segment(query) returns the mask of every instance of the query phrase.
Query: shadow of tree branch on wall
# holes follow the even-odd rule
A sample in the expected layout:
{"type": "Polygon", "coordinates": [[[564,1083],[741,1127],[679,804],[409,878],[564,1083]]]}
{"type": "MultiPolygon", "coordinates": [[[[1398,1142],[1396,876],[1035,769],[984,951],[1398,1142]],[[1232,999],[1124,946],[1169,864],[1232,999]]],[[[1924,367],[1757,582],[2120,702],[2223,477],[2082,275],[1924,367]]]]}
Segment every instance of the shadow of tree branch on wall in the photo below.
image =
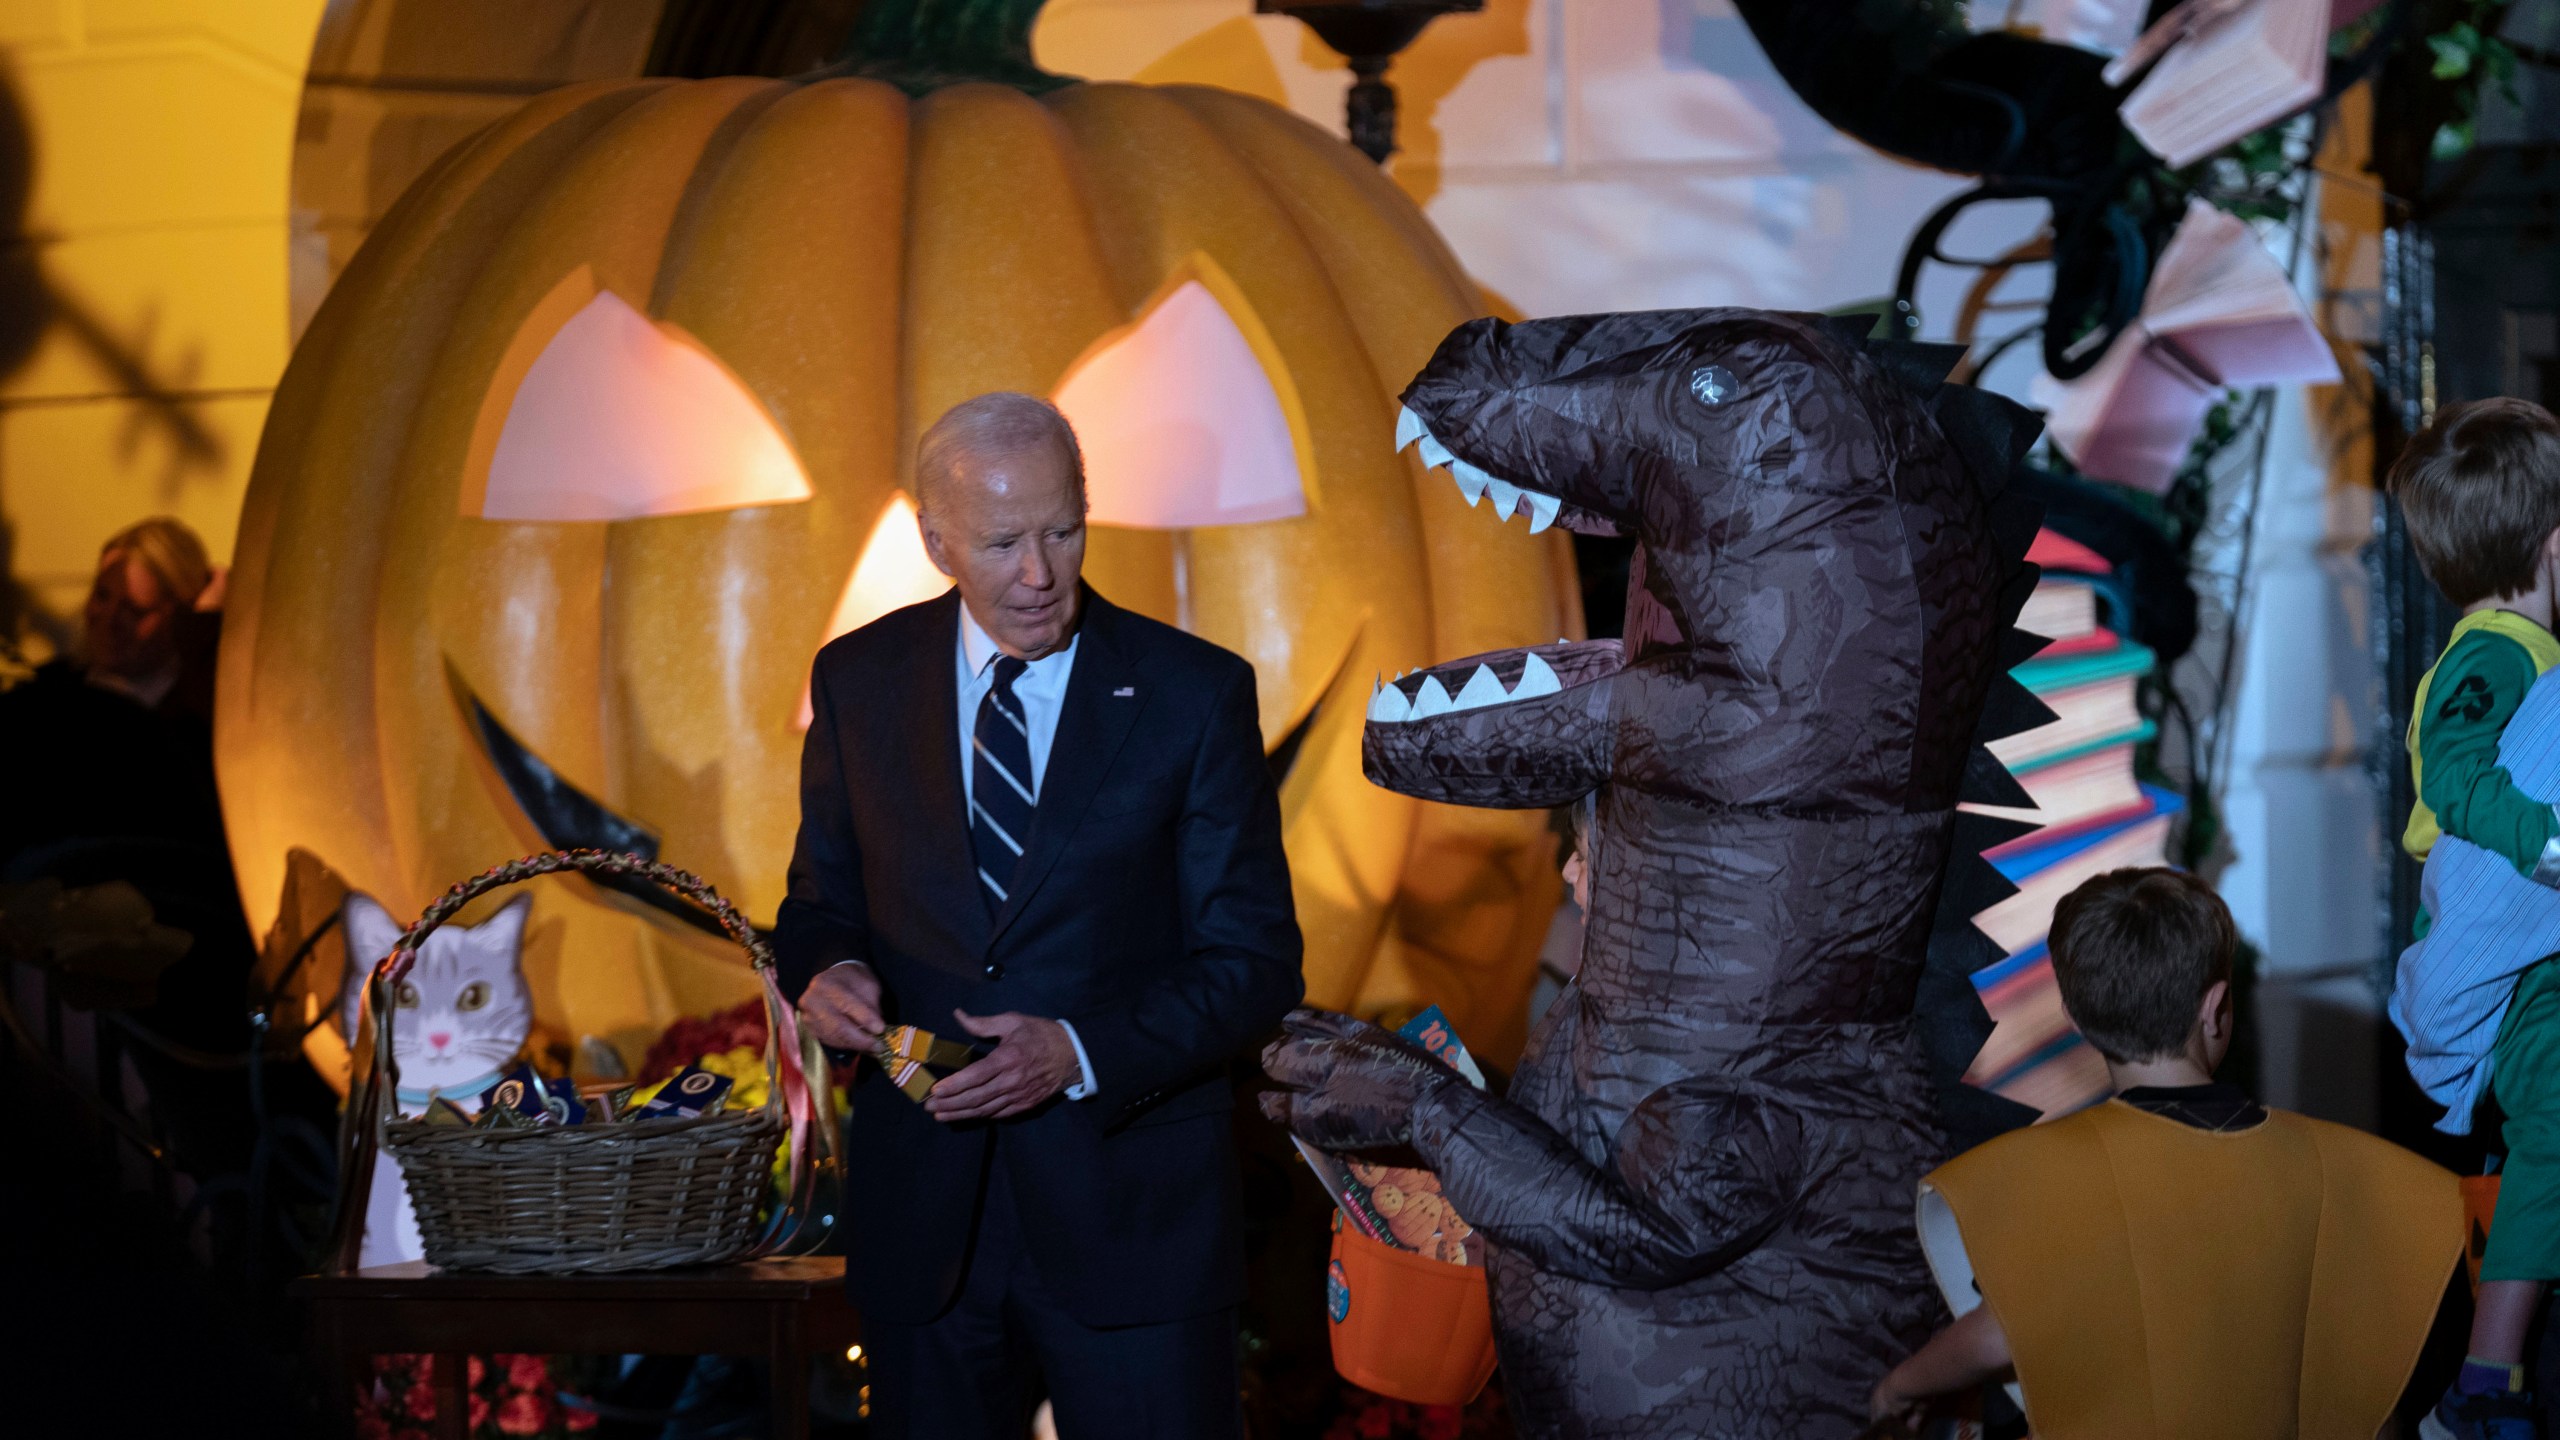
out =
{"type": "MultiPolygon", "coordinates": [[[[118,458],[129,460],[154,436],[170,446],[169,468],[161,489],[172,500],[188,473],[220,469],[227,458],[224,443],[188,406],[197,358],[191,351],[174,375],[158,374],[146,358],[157,315],[145,315],[138,337],[120,336],[94,308],[47,275],[41,250],[53,238],[33,227],[30,207],[34,178],[33,136],[14,67],[0,54],[0,222],[7,226],[0,247],[0,384],[25,372],[49,333],[57,331],[99,374],[98,394],[140,401],[118,442],[118,458]]],[[[57,652],[69,647],[74,630],[69,617],[50,613],[17,573],[17,532],[0,503],[0,667],[9,667],[31,636],[57,652]]],[[[0,501],[5,502],[7,485],[79,484],[77,474],[12,476],[0,468],[0,501]]],[[[73,402],[75,397],[15,397],[0,400],[0,417],[13,409],[73,402]]]]}

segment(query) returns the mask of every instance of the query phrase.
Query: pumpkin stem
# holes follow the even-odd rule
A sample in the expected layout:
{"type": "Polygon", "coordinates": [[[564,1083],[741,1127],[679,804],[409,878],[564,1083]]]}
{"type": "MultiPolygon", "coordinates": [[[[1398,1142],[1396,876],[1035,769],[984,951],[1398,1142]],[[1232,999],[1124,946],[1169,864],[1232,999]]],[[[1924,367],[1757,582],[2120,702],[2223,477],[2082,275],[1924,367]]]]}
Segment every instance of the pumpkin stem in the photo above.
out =
{"type": "Polygon", "coordinates": [[[1038,95],[1076,82],[1074,78],[1043,72],[1032,58],[1030,34],[1043,0],[866,0],[845,50],[828,71],[882,79],[916,96],[961,81],[992,81],[1038,95]]]}

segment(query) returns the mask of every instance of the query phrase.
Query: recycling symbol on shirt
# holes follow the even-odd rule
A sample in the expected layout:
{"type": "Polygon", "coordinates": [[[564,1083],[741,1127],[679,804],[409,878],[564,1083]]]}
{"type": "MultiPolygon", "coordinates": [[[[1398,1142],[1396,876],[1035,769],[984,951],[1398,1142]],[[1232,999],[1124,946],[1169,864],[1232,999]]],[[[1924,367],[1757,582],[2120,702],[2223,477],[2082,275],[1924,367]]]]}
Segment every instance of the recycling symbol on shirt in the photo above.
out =
{"type": "Polygon", "coordinates": [[[2452,695],[2446,698],[2439,708],[2439,719],[2458,719],[2476,723],[2488,715],[2494,703],[2487,680],[2478,674],[2464,676],[2455,687],[2452,695]]]}

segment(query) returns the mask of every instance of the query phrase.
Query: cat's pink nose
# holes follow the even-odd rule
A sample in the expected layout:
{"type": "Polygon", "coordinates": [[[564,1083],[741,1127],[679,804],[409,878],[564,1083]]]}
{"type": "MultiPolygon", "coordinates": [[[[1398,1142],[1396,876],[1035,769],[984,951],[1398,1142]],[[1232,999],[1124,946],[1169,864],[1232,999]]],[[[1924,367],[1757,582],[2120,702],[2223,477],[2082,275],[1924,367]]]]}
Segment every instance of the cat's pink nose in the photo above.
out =
{"type": "Polygon", "coordinates": [[[432,1047],[439,1050],[445,1048],[449,1043],[452,1037],[450,1032],[431,1032],[427,1037],[432,1047]]]}

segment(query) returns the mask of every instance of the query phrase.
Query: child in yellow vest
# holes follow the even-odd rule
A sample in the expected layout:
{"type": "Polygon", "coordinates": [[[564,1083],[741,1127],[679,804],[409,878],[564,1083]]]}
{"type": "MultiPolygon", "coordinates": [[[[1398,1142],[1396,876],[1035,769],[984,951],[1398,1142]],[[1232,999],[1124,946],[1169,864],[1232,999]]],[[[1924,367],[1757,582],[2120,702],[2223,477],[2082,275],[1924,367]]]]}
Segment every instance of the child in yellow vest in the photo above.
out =
{"type": "MultiPolygon", "coordinates": [[[[2530,401],[2502,398],[2449,407],[2412,439],[2388,477],[2422,569],[2464,614],[2416,693],[2406,742],[2418,796],[2402,841],[2408,853],[2422,861],[2448,835],[2500,857],[2526,879],[2560,888],[2560,811],[2520,789],[2500,759],[2500,739],[2539,676],[2560,661],[2560,640],[2553,637],[2555,594],[2560,594],[2560,421],[2530,401]]],[[[2419,1083],[2467,1113],[2483,1074],[2506,1115],[2507,1168],[2464,1370],[2420,1431],[2425,1440],[2533,1440],[2536,1434],[2521,1364],[2527,1329],[2549,1280],[2560,1277],[2560,1087],[2537,1074],[2560,1039],[2560,968],[2462,947],[2427,946],[2433,898],[2477,893],[2438,887],[2433,867],[2405,965],[2423,968],[2399,977],[2391,1014],[2410,1040],[2409,1061],[2419,1083]],[[2473,1073],[2468,1090],[2447,1075],[2473,1073]]],[[[2461,1112],[2445,1128],[2467,1130],[2470,1115],[2461,1112]]]]}
{"type": "Polygon", "coordinates": [[[2123,869],[2089,880],[2058,905],[2048,945],[2065,1010],[2107,1063],[2116,1098],[2070,1116],[1999,1137],[1948,1162],[1921,1182],[1921,1243],[1958,1319],[1888,1374],[1869,1402],[1879,1426],[1917,1426],[1933,1400],[2011,1378],[2037,1440],[2371,1440],[2400,1396],[2462,1247],[2460,1200],[2452,1174],[2363,1132],[2268,1108],[2212,1077],[2231,1039],[2230,973],[2237,935],[2223,902],[2196,878],[2168,869],[2123,869]]]}

